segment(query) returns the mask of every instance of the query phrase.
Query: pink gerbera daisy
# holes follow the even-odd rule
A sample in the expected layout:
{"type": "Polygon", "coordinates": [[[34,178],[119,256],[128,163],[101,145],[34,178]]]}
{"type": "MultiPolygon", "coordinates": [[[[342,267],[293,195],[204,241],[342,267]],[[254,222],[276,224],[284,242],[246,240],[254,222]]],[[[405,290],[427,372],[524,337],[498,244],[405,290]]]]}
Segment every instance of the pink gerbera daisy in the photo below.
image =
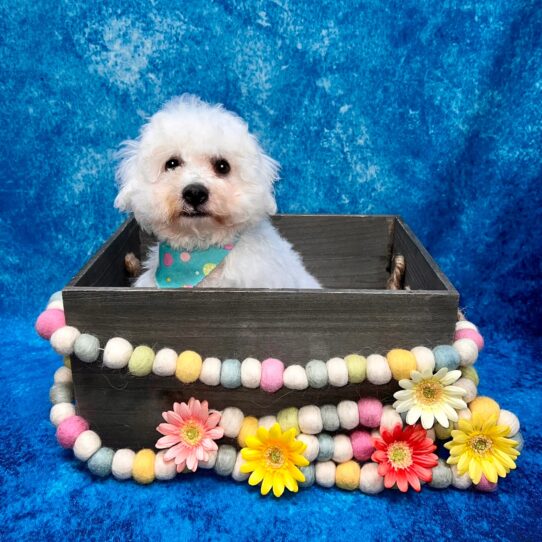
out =
{"type": "Polygon", "coordinates": [[[156,449],[169,449],[164,456],[165,461],[175,461],[178,472],[182,472],[186,467],[192,471],[196,471],[199,461],[209,461],[209,453],[218,449],[217,445],[214,441],[221,438],[224,432],[223,427],[217,427],[221,417],[220,412],[209,410],[207,401],[201,402],[192,397],[187,403],[174,403],[172,411],[163,412],[162,416],[167,423],[162,423],[156,428],[163,436],[156,442],[156,449]]]}
{"type": "Polygon", "coordinates": [[[378,473],[384,477],[384,484],[386,488],[392,488],[395,483],[401,492],[406,492],[410,484],[416,491],[420,491],[421,487],[420,481],[428,482],[432,481],[432,468],[438,464],[438,457],[433,453],[436,447],[431,439],[427,438],[426,430],[419,425],[409,426],[403,430],[398,423],[392,430],[382,429],[381,437],[373,440],[376,450],[372,455],[372,460],[378,463],[378,473]]]}

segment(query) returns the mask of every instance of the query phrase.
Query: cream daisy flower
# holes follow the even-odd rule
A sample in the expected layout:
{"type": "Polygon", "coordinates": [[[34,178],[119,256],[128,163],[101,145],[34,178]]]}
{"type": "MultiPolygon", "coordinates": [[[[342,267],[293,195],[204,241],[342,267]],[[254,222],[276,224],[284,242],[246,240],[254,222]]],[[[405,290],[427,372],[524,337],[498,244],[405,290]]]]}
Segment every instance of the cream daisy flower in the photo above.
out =
{"type": "Polygon", "coordinates": [[[445,428],[449,427],[449,421],[458,422],[458,416],[457,411],[468,407],[462,398],[467,392],[461,388],[453,385],[461,376],[461,371],[457,370],[448,371],[445,367],[433,374],[430,369],[422,372],[416,371],[411,371],[411,379],[403,379],[398,382],[402,389],[393,395],[397,401],[392,405],[398,413],[407,412],[406,423],[413,426],[420,418],[423,428],[430,429],[436,421],[445,428]]]}

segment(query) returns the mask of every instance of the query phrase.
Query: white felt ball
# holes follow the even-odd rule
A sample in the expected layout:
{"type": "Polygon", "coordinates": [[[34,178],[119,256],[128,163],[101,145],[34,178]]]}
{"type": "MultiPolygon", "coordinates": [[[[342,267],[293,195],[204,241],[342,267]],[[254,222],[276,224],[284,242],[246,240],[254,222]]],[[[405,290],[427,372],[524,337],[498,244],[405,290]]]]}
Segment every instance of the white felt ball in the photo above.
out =
{"type": "Polygon", "coordinates": [[[302,455],[309,461],[312,462],[317,458],[319,451],[319,442],[317,437],[313,435],[309,435],[301,433],[297,436],[297,440],[298,440],[306,444],[306,448],[302,455]]]}
{"type": "Polygon", "coordinates": [[[457,465],[453,465],[451,468],[452,476],[452,484],[455,488],[464,490],[469,488],[472,484],[472,480],[467,472],[461,476],[458,474],[457,465]]]}
{"type": "Polygon", "coordinates": [[[418,371],[422,372],[426,370],[433,372],[435,365],[435,360],[434,355],[432,350],[426,347],[422,346],[417,346],[410,351],[415,356],[416,362],[416,367],[418,371]]]}
{"type": "Polygon", "coordinates": [[[498,425],[504,425],[510,427],[510,432],[508,437],[512,437],[518,433],[520,429],[520,423],[518,417],[513,413],[507,410],[501,409],[500,414],[498,421],[498,425]]]}
{"type": "Polygon", "coordinates": [[[50,302],[46,307],[47,311],[49,309],[58,309],[64,311],[63,301],[61,299],[57,299],[50,302]]]}
{"type": "Polygon", "coordinates": [[[459,353],[461,366],[468,366],[473,365],[476,361],[478,357],[478,348],[476,344],[473,340],[467,338],[463,338],[458,340],[453,343],[453,348],[459,353]]]}
{"type": "Polygon", "coordinates": [[[75,327],[69,326],[63,326],[55,331],[51,336],[50,341],[51,346],[59,355],[68,356],[73,353],[75,341],[79,337],[80,333],[75,327]]]}
{"type": "Polygon", "coordinates": [[[391,405],[386,405],[383,407],[382,414],[380,424],[380,433],[384,429],[391,430],[397,425],[403,426],[403,422],[401,417],[391,405]]]}
{"type": "Polygon", "coordinates": [[[103,362],[106,367],[113,369],[120,369],[127,366],[133,351],[133,346],[125,339],[120,337],[110,338],[106,345],[103,354],[103,362]]]}
{"type": "Polygon", "coordinates": [[[459,387],[466,391],[466,395],[461,398],[467,403],[469,403],[476,398],[477,394],[477,388],[473,381],[464,377],[459,378],[453,385],[459,387]]]}
{"type": "Polygon", "coordinates": [[[456,331],[464,329],[471,329],[477,331],[479,331],[478,330],[477,326],[473,324],[473,323],[466,320],[459,320],[455,325],[455,327],[456,331]]]}
{"type": "Polygon", "coordinates": [[[123,480],[131,478],[132,474],[132,469],[135,457],[135,452],[129,449],[120,449],[115,452],[112,463],[112,473],[115,478],[119,480],[123,480]]]}
{"type": "Polygon", "coordinates": [[[334,462],[339,463],[343,463],[352,459],[353,457],[353,450],[350,438],[347,436],[342,434],[338,434],[333,437],[334,445],[334,449],[332,458],[334,462]]]}
{"type": "Polygon", "coordinates": [[[176,371],[177,360],[178,356],[176,352],[169,348],[163,348],[156,353],[153,363],[152,368],[153,373],[159,376],[173,376],[176,371]]]}
{"type": "Polygon", "coordinates": [[[201,372],[199,378],[201,382],[209,386],[216,386],[220,384],[221,366],[221,362],[219,358],[213,357],[209,357],[204,360],[202,364],[201,372]]]}
{"type": "Polygon", "coordinates": [[[314,405],[308,405],[300,408],[298,414],[298,424],[301,432],[312,435],[320,434],[323,428],[323,424],[320,409],[314,405]]]}
{"type": "Polygon", "coordinates": [[[166,461],[164,459],[165,451],[161,451],[156,454],[155,459],[155,468],[154,466],[155,478],[158,480],[170,480],[174,478],[177,474],[176,465],[174,460],[166,461]]]}
{"type": "Polygon", "coordinates": [[[359,425],[359,411],[357,403],[354,401],[347,400],[337,403],[337,412],[339,419],[340,424],[343,429],[349,430],[353,429],[359,425]]]}
{"type": "Polygon", "coordinates": [[[436,441],[436,436],[435,429],[433,428],[431,428],[427,430],[426,433],[427,438],[428,438],[434,442],[436,441]]]}
{"type": "Polygon", "coordinates": [[[57,426],[68,417],[75,415],[75,408],[73,404],[66,402],[62,402],[53,405],[50,411],[50,420],[53,425],[57,426]]]}
{"type": "Polygon", "coordinates": [[[277,424],[277,419],[275,416],[269,415],[270,416],[265,416],[259,419],[258,424],[258,426],[263,427],[269,430],[276,422],[277,424]]]}
{"type": "Polygon", "coordinates": [[[246,358],[241,364],[241,382],[243,387],[254,389],[259,387],[260,383],[261,375],[261,362],[254,358],[246,358]]]}
{"type": "Polygon", "coordinates": [[[54,382],[57,384],[66,384],[68,385],[72,383],[72,372],[69,368],[65,366],[61,366],[55,371],[54,376],[54,382]]]}
{"type": "Polygon", "coordinates": [[[370,433],[371,437],[374,438],[380,438],[381,436],[379,429],[373,429],[370,433]]]}
{"type": "Polygon", "coordinates": [[[378,385],[382,385],[388,383],[392,378],[392,374],[386,358],[377,354],[372,354],[367,357],[367,379],[371,384],[378,385]]]}
{"type": "Polygon", "coordinates": [[[76,440],[73,449],[74,454],[80,461],[87,461],[101,446],[101,440],[98,434],[91,430],[86,430],[79,435],[76,440]]]}
{"type": "Polygon", "coordinates": [[[327,361],[326,364],[328,374],[328,378],[329,384],[333,386],[340,387],[345,386],[348,382],[348,368],[346,363],[344,359],[336,357],[327,361]]]}
{"type": "Polygon", "coordinates": [[[304,367],[297,365],[291,365],[286,368],[283,374],[283,378],[284,386],[289,389],[298,390],[305,390],[308,386],[308,379],[304,367]]]}
{"type": "Polygon", "coordinates": [[[466,420],[470,420],[472,417],[472,413],[469,408],[465,408],[467,409],[462,409],[458,411],[457,410],[458,416],[458,420],[464,419],[466,420]]]}
{"type": "Polygon", "coordinates": [[[213,469],[217,459],[218,451],[216,450],[214,451],[209,452],[209,456],[207,461],[201,461],[198,463],[198,467],[200,467],[204,469],[213,469]]]}
{"type": "Polygon", "coordinates": [[[219,424],[224,430],[224,436],[230,438],[236,438],[238,435],[242,424],[244,419],[244,414],[239,408],[235,407],[226,407],[223,412],[219,424]]]}
{"type": "Polygon", "coordinates": [[[315,475],[316,483],[321,486],[328,488],[333,487],[335,483],[336,467],[335,463],[332,461],[325,461],[321,462],[316,462],[315,467],[315,475]]]}
{"type": "Polygon", "coordinates": [[[241,472],[240,468],[245,462],[241,455],[241,452],[238,452],[232,473],[232,477],[235,481],[240,482],[247,480],[250,474],[241,472]]]}
{"type": "Polygon", "coordinates": [[[375,463],[365,463],[361,468],[359,488],[364,494],[378,494],[384,490],[384,479],[378,472],[378,465],[375,463]]]}

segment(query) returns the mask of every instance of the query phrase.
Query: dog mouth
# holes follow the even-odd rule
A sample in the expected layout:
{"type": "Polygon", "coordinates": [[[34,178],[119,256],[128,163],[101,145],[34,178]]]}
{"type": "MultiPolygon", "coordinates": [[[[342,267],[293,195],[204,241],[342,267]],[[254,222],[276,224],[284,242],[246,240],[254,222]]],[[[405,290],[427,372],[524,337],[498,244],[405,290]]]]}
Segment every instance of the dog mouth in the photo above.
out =
{"type": "Polygon", "coordinates": [[[209,212],[197,209],[193,209],[195,210],[182,210],[179,215],[180,216],[184,218],[197,218],[210,217],[212,216],[209,212]]]}

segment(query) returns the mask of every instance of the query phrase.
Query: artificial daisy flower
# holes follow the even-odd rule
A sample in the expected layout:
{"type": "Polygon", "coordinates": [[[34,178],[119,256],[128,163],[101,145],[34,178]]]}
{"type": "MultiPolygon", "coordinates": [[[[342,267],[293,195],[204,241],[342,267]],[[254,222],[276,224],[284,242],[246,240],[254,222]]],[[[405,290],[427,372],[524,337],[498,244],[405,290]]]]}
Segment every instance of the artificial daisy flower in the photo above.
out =
{"type": "Polygon", "coordinates": [[[382,429],[381,438],[374,438],[373,442],[376,449],[371,458],[378,463],[378,474],[384,477],[384,484],[386,488],[391,488],[396,484],[401,492],[407,492],[409,484],[416,492],[421,490],[420,480],[429,483],[432,479],[432,468],[438,464],[438,458],[433,452],[436,448],[432,440],[428,438],[425,430],[419,425],[406,427],[404,431],[398,423],[392,430],[382,429]]]}
{"type": "Polygon", "coordinates": [[[452,440],[443,445],[450,450],[450,456],[447,461],[450,465],[457,464],[458,474],[463,476],[466,472],[475,484],[479,483],[483,473],[489,482],[496,483],[499,477],[505,477],[509,471],[516,468],[515,459],[521,454],[514,448],[519,444],[515,440],[507,438],[511,429],[504,425],[497,425],[497,416],[494,415],[485,420],[480,414],[475,413],[471,420],[459,420],[458,429],[451,432],[452,440]]]}
{"type": "Polygon", "coordinates": [[[285,487],[292,492],[298,492],[298,482],[305,482],[305,477],[298,467],[308,466],[309,462],[302,454],[306,448],[306,444],[295,439],[295,429],[291,428],[284,433],[277,422],[268,430],[263,427],[259,427],[255,436],[249,436],[246,440],[247,446],[240,451],[245,462],[240,468],[241,472],[251,473],[248,482],[253,486],[261,483],[261,494],[266,496],[272,488],[275,496],[279,497],[283,494],[285,487]]]}
{"type": "Polygon", "coordinates": [[[156,442],[156,448],[161,449],[170,448],[164,455],[164,460],[169,461],[175,460],[178,472],[182,472],[186,467],[192,471],[196,471],[199,461],[208,461],[209,453],[218,449],[217,445],[214,441],[221,438],[224,432],[223,428],[217,426],[222,415],[216,411],[209,411],[207,401],[200,402],[192,397],[187,403],[174,403],[172,411],[163,412],[162,416],[167,423],[162,423],[156,428],[163,436],[156,442]]]}
{"type": "Polygon", "coordinates": [[[398,400],[392,405],[398,413],[407,412],[406,423],[413,426],[421,417],[421,424],[426,429],[433,427],[435,420],[445,428],[449,428],[449,421],[456,422],[458,418],[457,411],[468,407],[462,397],[467,393],[464,389],[453,385],[461,376],[461,371],[457,370],[448,371],[446,367],[433,374],[430,369],[423,372],[412,371],[410,379],[401,379],[398,384],[404,389],[395,393],[394,397],[398,400]]]}

